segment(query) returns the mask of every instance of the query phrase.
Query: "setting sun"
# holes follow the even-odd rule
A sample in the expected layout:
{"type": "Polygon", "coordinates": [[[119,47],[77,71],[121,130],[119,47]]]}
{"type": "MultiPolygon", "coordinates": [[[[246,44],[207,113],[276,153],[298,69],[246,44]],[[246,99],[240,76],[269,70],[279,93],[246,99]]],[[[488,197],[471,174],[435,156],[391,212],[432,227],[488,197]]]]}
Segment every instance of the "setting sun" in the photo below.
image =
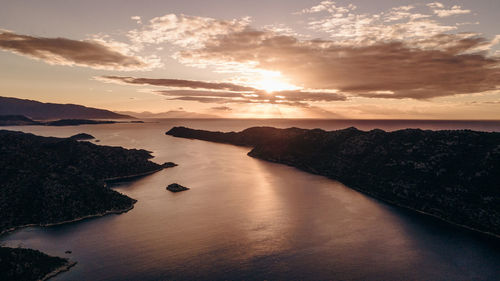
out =
{"type": "Polygon", "coordinates": [[[261,71],[259,74],[259,78],[255,79],[255,82],[249,83],[254,87],[258,89],[263,90],[268,93],[280,91],[291,90],[296,90],[300,88],[287,82],[282,76],[280,72],[270,71],[261,71]]]}

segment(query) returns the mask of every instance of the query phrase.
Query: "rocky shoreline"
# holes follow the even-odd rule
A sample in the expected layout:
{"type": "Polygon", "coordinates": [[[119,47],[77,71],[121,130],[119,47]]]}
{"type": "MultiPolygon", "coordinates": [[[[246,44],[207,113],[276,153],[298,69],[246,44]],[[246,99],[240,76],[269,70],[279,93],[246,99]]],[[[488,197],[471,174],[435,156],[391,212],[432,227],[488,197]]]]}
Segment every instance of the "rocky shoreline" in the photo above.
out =
{"type": "Polygon", "coordinates": [[[256,127],[235,133],[211,132],[180,127],[175,127],[165,134],[180,137],[254,147],[247,155],[264,160],[289,165],[304,171],[335,179],[356,190],[381,200],[455,225],[498,238],[500,234],[500,172],[500,133],[488,133],[465,130],[449,131],[436,131],[409,129],[392,132],[377,130],[366,132],[351,128],[328,132],[318,129],[308,130],[295,128],[281,129],[266,127],[256,127]]]}
{"type": "Polygon", "coordinates": [[[60,225],[70,223],[76,222],[88,219],[100,217],[112,214],[120,214],[125,213],[133,209],[134,205],[137,201],[138,200],[132,199],[134,203],[130,206],[126,208],[118,210],[111,210],[104,212],[86,216],[80,217],[70,220],[44,224],[30,224],[18,226],[7,229],[0,232],[0,237],[21,229],[31,227],[47,227],[60,225]]]}
{"type": "Polygon", "coordinates": [[[69,262],[65,265],[58,268],[57,268],[40,279],[40,281],[45,281],[59,274],[71,270],[69,269],[77,264],[77,262],[71,261],[67,261],[69,262]]]}
{"type": "MultiPolygon", "coordinates": [[[[130,180],[162,170],[164,166],[150,161],[152,155],[149,151],[134,149],[126,149],[119,147],[101,146],[68,138],[41,137],[25,133],[0,130],[0,159],[2,186],[0,193],[0,235],[4,235],[21,228],[37,226],[44,227],[69,223],[107,215],[124,213],[134,208],[136,200],[106,187],[105,180],[130,180]]],[[[5,258],[0,260],[12,275],[6,280],[30,280],[39,273],[41,268],[48,270],[50,265],[61,264],[61,258],[48,256],[36,250],[0,247],[5,258]],[[15,268],[23,265],[21,274],[25,277],[17,275],[15,268]]],[[[58,268],[53,274],[59,273],[69,269],[72,265],[67,264],[58,268]]]]}
{"type": "Polygon", "coordinates": [[[163,167],[160,168],[155,170],[142,173],[135,174],[127,176],[114,177],[110,178],[103,179],[103,181],[106,183],[104,184],[114,183],[118,182],[131,180],[135,179],[152,174],[160,171],[164,169],[163,167]]]}

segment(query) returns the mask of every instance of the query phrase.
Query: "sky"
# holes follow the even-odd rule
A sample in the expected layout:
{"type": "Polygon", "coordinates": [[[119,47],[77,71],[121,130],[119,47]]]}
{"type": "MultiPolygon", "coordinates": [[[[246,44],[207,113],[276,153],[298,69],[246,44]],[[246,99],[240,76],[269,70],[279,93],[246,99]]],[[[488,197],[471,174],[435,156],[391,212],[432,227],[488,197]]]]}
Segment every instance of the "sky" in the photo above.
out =
{"type": "Polygon", "coordinates": [[[439,119],[500,119],[500,0],[419,2],[411,1],[300,1],[296,0],[212,1],[147,1],[116,0],[96,1],[52,0],[14,1],[0,0],[0,96],[38,100],[43,102],[72,103],[118,111],[141,112],[179,112],[199,116],[212,116],[230,118],[439,119]]]}

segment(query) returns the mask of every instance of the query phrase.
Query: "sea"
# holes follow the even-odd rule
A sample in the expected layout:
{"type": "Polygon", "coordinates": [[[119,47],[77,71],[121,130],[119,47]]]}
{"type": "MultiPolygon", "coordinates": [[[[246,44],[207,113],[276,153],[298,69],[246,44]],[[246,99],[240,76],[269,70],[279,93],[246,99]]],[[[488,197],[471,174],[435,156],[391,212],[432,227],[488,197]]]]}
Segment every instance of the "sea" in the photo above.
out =
{"type": "Polygon", "coordinates": [[[96,137],[95,144],[151,150],[156,163],[171,161],[180,165],[112,188],[139,201],[127,213],[110,215],[57,226],[23,228],[0,238],[0,243],[6,246],[34,248],[49,254],[68,258],[78,263],[74,267],[50,280],[281,280],[500,280],[500,241],[381,201],[360,193],[337,181],[301,171],[289,166],[267,162],[247,156],[250,148],[166,136],[165,132],[174,126],[220,131],[237,131],[254,126],[317,128],[335,130],[353,126],[362,130],[380,129],[391,131],[408,128],[431,130],[465,129],[500,133],[500,121],[329,120],[271,119],[156,119],[138,123],[126,123],[59,127],[35,126],[2,127],[4,129],[28,132],[44,136],[68,137],[78,133],[87,133],[96,137]],[[172,183],[178,183],[191,189],[185,192],[171,193],[165,187],[172,183]]]}

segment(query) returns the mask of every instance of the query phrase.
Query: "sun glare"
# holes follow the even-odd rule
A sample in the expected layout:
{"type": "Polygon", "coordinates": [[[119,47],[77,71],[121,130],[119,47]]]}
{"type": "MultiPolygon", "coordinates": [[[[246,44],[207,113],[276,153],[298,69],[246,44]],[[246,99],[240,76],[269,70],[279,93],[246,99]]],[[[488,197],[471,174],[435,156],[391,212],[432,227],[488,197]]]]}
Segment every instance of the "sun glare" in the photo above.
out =
{"type": "Polygon", "coordinates": [[[251,83],[253,87],[258,89],[263,90],[268,93],[280,91],[292,90],[300,88],[287,82],[282,76],[280,72],[270,71],[261,71],[256,79],[251,83]]]}

